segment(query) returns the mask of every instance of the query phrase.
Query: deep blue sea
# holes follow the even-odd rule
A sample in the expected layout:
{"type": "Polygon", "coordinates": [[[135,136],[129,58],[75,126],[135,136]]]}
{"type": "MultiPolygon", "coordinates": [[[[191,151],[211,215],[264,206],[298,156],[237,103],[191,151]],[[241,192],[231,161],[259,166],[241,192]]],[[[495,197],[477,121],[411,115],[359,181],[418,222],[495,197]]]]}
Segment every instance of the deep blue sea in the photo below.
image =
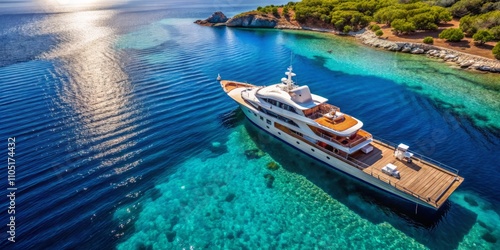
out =
{"type": "Polygon", "coordinates": [[[363,46],[351,38],[309,32],[198,26],[192,21],[204,18],[221,8],[229,17],[257,6],[216,6],[208,4],[154,10],[110,9],[48,14],[0,14],[0,158],[3,163],[0,173],[0,249],[469,249],[500,249],[500,75],[467,72],[423,56],[386,52],[363,46]],[[366,130],[378,137],[397,143],[406,143],[414,150],[459,170],[465,181],[440,210],[435,212],[414,205],[382,193],[339,172],[328,172],[322,165],[260,131],[247,121],[237,105],[221,90],[216,78],[219,72],[223,78],[264,85],[279,82],[290,63],[290,55],[298,82],[364,122],[366,130]],[[15,243],[8,241],[9,205],[7,174],[8,140],[15,136],[15,243]],[[280,168],[275,171],[269,170],[266,165],[275,162],[280,168]]]}

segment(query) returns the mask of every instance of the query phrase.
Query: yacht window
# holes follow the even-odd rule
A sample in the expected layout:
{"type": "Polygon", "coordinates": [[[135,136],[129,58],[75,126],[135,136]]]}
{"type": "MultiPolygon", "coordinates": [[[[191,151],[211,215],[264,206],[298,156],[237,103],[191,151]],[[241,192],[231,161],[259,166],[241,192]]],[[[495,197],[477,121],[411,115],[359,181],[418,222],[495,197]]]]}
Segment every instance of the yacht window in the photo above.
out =
{"type": "Polygon", "coordinates": [[[262,116],[259,117],[261,118],[259,119],[264,120],[262,116]]]}
{"type": "Polygon", "coordinates": [[[267,124],[271,125],[272,124],[270,120],[268,119],[266,119],[267,124]]]}

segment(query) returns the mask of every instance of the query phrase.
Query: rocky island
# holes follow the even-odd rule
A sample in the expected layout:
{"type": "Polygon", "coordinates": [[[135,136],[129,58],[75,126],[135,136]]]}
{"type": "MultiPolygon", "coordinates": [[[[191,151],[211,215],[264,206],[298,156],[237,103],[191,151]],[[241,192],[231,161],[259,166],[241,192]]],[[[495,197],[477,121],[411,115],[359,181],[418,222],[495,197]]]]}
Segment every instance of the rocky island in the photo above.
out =
{"type": "MultiPolygon", "coordinates": [[[[381,0],[378,5],[371,5],[366,1],[347,0],[342,3],[318,6],[311,0],[304,0],[298,3],[290,2],[285,5],[259,7],[255,10],[239,14],[231,18],[227,18],[222,12],[218,11],[205,20],[198,20],[194,23],[207,26],[217,26],[308,30],[353,36],[366,45],[390,51],[417,54],[422,54],[440,59],[446,62],[452,62],[461,68],[496,73],[500,73],[500,61],[494,58],[500,59],[500,43],[490,42],[495,39],[500,40],[500,4],[483,7],[485,14],[470,17],[473,13],[456,11],[454,5],[448,8],[425,2],[405,3],[395,0],[381,0]],[[460,37],[442,37],[440,33],[445,30],[458,30],[460,37]],[[481,28],[488,28],[488,30],[483,29],[481,37],[474,35],[473,39],[465,37],[461,33],[472,36],[472,32],[481,28]],[[453,18],[464,13],[470,14],[459,20],[453,18]],[[463,31],[459,28],[470,26],[468,30],[463,31]],[[492,22],[482,22],[483,19],[488,20],[497,20],[492,22]],[[422,40],[424,35],[428,35],[426,39],[422,40]],[[399,15],[399,19],[392,19],[399,15]],[[420,13],[415,15],[410,13],[420,13]]],[[[456,4],[461,4],[461,0],[455,0],[456,4]]]]}
{"type": "Polygon", "coordinates": [[[255,11],[251,12],[244,13],[231,18],[227,18],[221,11],[217,11],[205,20],[196,20],[195,23],[206,26],[217,26],[240,27],[265,28],[275,28],[279,20],[275,17],[266,15],[255,11]]]}
{"type": "Polygon", "coordinates": [[[220,11],[215,11],[211,16],[204,20],[196,20],[195,23],[200,25],[207,26],[212,26],[225,25],[225,24],[228,20],[228,18],[220,11]]]}

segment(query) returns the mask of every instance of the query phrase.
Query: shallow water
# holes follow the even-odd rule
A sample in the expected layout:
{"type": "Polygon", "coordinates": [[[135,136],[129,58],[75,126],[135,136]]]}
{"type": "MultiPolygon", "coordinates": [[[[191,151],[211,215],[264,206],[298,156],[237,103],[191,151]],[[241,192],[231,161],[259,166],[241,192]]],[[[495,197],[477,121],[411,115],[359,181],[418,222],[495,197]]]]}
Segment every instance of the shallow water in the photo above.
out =
{"type": "MultiPolygon", "coordinates": [[[[191,22],[209,15],[213,10],[206,8],[135,12],[111,10],[57,14],[19,15],[14,23],[0,26],[1,38],[12,42],[0,65],[0,96],[2,100],[0,132],[2,138],[16,136],[17,178],[20,194],[18,200],[18,241],[13,245],[3,241],[1,246],[17,248],[111,248],[128,249],[141,247],[276,248],[369,248],[494,249],[500,247],[499,206],[500,156],[496,153],[500,148],[500,92],[497,75],[485,75],[458,70],[426,57],[380,51],[360,45],[352,40],[321,34],[286,31],[200,27],[191,22]],[[327,97],[334,104],[363,121],[367,130],[384,139],[409,144],[412,149],[460,170],[466,181],[437,214],[420,208],[415,216],[415,206],[381,193],[338,172],[329,172],[320,164],[258,130],[246,120],[236,104],[222,92],[215,78],[219,72],[225,78],[265,85],[279,81],[290,62],[291,53],[298,84],[308,84],[314,93],[327,97]],[[267,168],[270,162],[280,167],[274,171],[267,168]]],[[[5,213],[0,213],[2,221],[7,221],[5,213]]]]}

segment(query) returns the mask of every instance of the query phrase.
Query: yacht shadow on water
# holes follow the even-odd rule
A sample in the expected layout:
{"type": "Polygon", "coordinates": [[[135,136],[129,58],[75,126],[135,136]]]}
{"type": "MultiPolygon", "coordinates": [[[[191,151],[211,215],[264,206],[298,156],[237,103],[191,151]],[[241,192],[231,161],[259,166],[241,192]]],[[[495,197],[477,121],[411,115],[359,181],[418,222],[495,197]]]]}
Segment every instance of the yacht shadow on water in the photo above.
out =
{"type": "Polygon", "coordinates": [[[241,124],[245,117],[243,113],[239,107],[237,107],[226,113],[220,114],[218,116],[218,120],[220,121],[221,125],[225,127],[226,128],[233,128],[241,124]]]}
{"type": "Polygon", "coordinates": [[[441,208],[436,211],[410,202],[378,190],[337,170],[328,170],[326,165],[306,155],[259,129],[245,119],[244,125],[248,133],[259,149],[268,154],[287,171],[303,176],[309,181],[324,191],[333,199],[338,201],[358,215],[374,224],[387,223],[431,249],[456,249],[465,236],[477,221],[477,215],[466,209],[449,201],[443,204],[441,208]],[[461,227],[454,227],[452,220],[458,219],[461,227]],[[452,219],[446,218],[452,210],[452,219]],[[431,232],[432,239],[428,238],[431,232]],[[450,233],[454,236],[449,237],[450,233]]]}

